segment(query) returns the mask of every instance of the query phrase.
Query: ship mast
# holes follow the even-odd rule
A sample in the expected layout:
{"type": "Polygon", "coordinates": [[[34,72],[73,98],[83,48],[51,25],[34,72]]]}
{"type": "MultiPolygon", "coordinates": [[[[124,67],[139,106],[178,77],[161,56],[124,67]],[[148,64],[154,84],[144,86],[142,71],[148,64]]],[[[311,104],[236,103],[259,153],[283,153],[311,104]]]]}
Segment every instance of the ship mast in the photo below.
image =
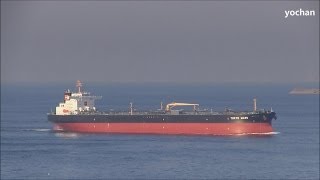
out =
{"type": "Polygon", "coordinates": [[[133,104],[134,103],[130,102],[130,115],[134,114],[133,113],[133,104]]]}
{"type": "Polygon", "coordinates": [[[82,84],[80,80],[77,80],[76,85],[76,86],[78,89],[78,93],[81,93],[81,88],[83,84],[82,84]]]}
{"type": "Polygon", "coordinates": [[[257,99],[255,97],[253,100],[253,108],[254,112],[257,111],[257,105],[256,102],[257,104],[257,99]]]}

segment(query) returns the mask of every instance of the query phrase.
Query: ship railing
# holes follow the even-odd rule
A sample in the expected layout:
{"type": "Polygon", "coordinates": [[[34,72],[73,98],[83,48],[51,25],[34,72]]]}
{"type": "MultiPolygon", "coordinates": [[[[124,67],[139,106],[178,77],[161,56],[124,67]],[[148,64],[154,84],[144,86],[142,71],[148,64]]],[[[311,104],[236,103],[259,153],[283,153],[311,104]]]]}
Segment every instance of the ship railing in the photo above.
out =
{"type": "Polygon", "coordinates": [[[70,99],[76,99],[76,100],[84,98],[90,98],[95,100],[102,99],[102,96],[93,96],[89,95],[87,96],[70,96],[70,99]]]}
{"type": "MultiPolygon", "coordinates": [[[[189,111],[185,111],[178,115],[251,115],[258,114],[266,112],[267,111],[258,111],[252,112],[248,111],[238,112],[234,111],[232,112],[216,111],[210,112],[212,111],[204,112],[205,111],[199,112],[189,111]]],[[[92,114],[111,115],[131,115],[131,114],[130,112],[126,111],[80,111],[82,112],[78,112],[78,114],[86,114],[84,115],[92,114]]],[[[134,113],[133,111],[132,115],[170,115],[170,113],[167,113],[163,111],[135,111],[134,113]]],[[[53,113],[47,113],[50,114],[55,114],[53,113]]]]}

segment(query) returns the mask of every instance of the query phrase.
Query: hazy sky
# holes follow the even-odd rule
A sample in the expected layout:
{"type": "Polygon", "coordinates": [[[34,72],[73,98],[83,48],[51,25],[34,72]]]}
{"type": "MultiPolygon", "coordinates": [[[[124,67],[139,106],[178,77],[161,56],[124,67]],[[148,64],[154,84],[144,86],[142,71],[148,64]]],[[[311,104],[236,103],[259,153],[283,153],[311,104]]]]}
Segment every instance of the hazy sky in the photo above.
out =
{"type": "Polygon", "coordinates": [[[319,81],[319,1],[283,1],[279,2],[271,1],[234,1],[230,2],[216,1],[187,2],[179,1],[174,2],[162,1],[153,2],[139,1],[125,1],[121,2],[107,1],[69,1],[65,2],[57,1],[1,1],[1,82],[71,82],[78,79],[88,82],[315,82],[319,81]],[[300,8],[304,10],[316,10],[316,16],[310,17],[285,17],[285,10],[295,10],[300,8]]]}

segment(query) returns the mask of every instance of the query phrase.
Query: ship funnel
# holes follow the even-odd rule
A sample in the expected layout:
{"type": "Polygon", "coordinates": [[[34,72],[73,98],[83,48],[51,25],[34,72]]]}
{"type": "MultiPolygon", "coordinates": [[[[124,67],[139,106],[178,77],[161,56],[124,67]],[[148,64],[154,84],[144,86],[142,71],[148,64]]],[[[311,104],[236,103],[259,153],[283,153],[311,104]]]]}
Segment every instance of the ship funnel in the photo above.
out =
{"type": "Polygon", "coordinates": [[[257,105],[256,102],[257,104],[257,99],[255,97],[253,100],[253,110],[256,111],[257,111],[257,105]]]}

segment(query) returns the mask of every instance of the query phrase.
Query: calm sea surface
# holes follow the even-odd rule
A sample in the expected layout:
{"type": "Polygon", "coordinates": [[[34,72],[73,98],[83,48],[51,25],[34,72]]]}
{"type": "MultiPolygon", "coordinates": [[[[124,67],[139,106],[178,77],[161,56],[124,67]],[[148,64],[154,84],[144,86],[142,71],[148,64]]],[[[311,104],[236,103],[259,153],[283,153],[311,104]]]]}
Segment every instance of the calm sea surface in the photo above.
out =
{"type": "Polygon", "coordinates": [[[252,110],[252,97],[258,97],[258,108],[274,109],[279,118],[273,122],[274,134],[269,136],[193,136],[106,134],[102,135],[94,134],[71,134],[55,133],[51,131],[52,125],[47,120],[46,113],[50,112],[63,98],[63,91],[69,88],[73,90],[73,84],[60,84],[58,85],[1,85],[1,179],[301,179],[319,179],[319,95],[310,95],[294,96],[287,93],[296,85],[228,84],[199,84],[195,85],[187,84],[176,85],[170,84],[109,84],[105,85],[93,84],[87,84],[85,89],[96,95],[102,95],[104,99],[97,101],[96,106],[99,110],[126,110],[129,106],[129,102],[133,102],[136,109],[140,110],[149,109],[159,109],[161,100],[165,103],[173,101],[196,102],[203,108],[222,110],[226,107],[236,110],[252,110]]]}

